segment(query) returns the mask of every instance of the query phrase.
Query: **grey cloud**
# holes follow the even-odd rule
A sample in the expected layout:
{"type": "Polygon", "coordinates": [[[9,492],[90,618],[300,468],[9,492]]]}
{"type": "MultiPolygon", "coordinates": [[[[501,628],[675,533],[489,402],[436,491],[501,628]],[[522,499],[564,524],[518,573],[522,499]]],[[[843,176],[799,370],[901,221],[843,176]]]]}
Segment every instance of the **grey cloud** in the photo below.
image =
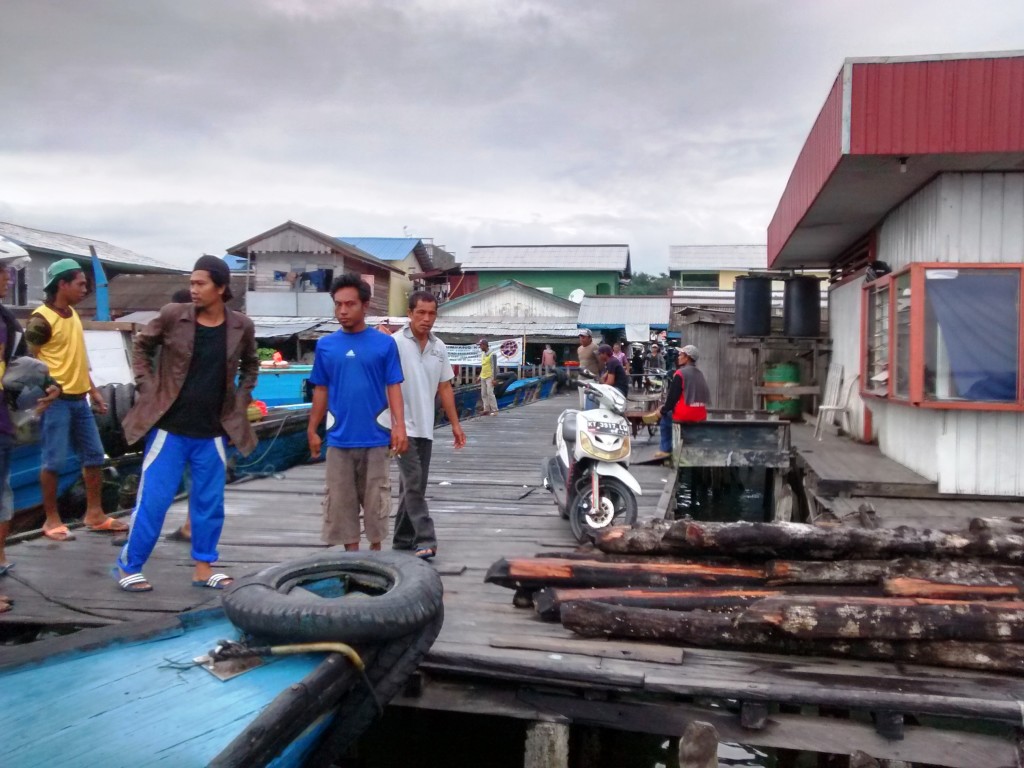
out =
{"type": "Polygon", "coordinates": [[[833,3],[726,0],[709,4],[667,0],[463,1],[135,0],[5,0],[0,34],[0,202],[19,222],[95,235],[153,255],[216,250],[291,217],[338,234],[398,234],[406,223],[462,252],[472,243],[611,239],[633,243],[642,267],[656,271],[676,242],[760,242],[797,152],[845,56],[1011,48],[1024,21],[1024,6],[1011,0],[967,8],[955,1],[833,3]],[[25,166],[32,164],[61,180],[50,198],[25,166]]]}

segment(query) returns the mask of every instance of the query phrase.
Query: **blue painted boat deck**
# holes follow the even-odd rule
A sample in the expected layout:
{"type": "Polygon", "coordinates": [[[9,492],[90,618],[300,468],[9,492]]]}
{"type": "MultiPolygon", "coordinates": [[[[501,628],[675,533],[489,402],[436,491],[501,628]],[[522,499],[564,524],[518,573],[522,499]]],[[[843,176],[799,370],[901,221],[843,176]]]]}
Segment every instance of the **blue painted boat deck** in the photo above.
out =
{"type": "Polygon", "coordinates": [[[192,625],[148,638],[84,652],[73,652],[0,674],[0,708],[6,720],[0,754],[0,762],[7,768],[43,766],[204,766],[230,743],[276,695],[312,671],[324,658],[321,653],[278,658],[225,682],[197,666],[186,666],[225,639],[238,639],[238,632],[218,611],[192,625]]]}

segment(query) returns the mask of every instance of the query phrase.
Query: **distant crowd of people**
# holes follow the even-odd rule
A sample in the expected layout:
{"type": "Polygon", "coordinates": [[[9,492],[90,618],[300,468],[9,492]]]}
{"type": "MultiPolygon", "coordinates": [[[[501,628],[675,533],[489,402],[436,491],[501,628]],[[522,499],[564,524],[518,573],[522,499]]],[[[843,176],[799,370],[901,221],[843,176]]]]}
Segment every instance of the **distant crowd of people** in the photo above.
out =
{"type": "Polygon", "coordinates": [[[671,345],[664,351],[659,343],[653,342],[646,350],[642,344],[634,344],[629,362],[629,376],[626,371],[627,359],[620,343],[595,345],[590,329],[582,328],[580,332],[577,353],[580,368],[602,383],[615,387],[628,399],[631,376],[635,388],[639,388],[642,381],[651,377],[668,377],[668,386],[664,402],[657,411],[660,436],[659,451],[654,454],[655,459],[669,458],[672,448],[672,424],[706,420],[710,393],[704,376],[697,366],[699,351],[694,345],[685,345],[680,350],[671,345]]]}
{"type": "MultiPolygon", "coordinates": [[[[104,413],[109,407],[91,377],[83,327],[74,307],[86,297],[87,281],[81,266],[72,259],[59,260],[46,269],[45,302],[33,312],[23,332],[28,353],[46,365],[45,391],[32,407],[39,418],[42,459],[40,479],[45,517],[41,534],[54,542],[71,542],[76,536],[61,519],[57,506],[58,477],[73,452],[82,463],[87,502],[83,523],[89,530],[113,534],[120,548],[115,571],[118,587],[129,593],[151,592],[153,585],[142,572],[159,539],[166,515],[187,470],[192,475],[187,524],[168,537],[191,542],[192,585],[225,590],[234,578],[215,569],[223,524],[228,442],[246,457],[258,443],[247,414],[259,368],[254,324],[247,316],[226,307],[231,297],[229,269],[223,260],[205,255],[194,264],[186,296],[178,295],[135,335],[131,357],[136,400],[122,422],[127,443],[145,442],[139,488],[129,525],[104,513],[101,501],[103,449],[93,411],[104,413]]],[[[343,274],[329,288],[340,330],[319,340],[310,380],[314,388],[307,437],[311,456],[326,454],[326,492],[322,540],[355,551],[364,532],[371,550],[380,550],[387,535],[390,510],[389,460],[396,456],[400,472],[399,504],[391,545],[426,560],[437,554],[437,536],[425,497],[434,433],[435,395],[449,420],[457,449],[466,445],[451,386],[454,375],[445,344],[431,332],[437,316],[437,297],[421,290],[408,297],[408,324],[395,333],[366,325],[371,288],[359,275],[343,274]]],[[[13,567],[4,549],[14,507],[8,476],[15,432],[8,406],[0,408],[0,577],[13,567]]],[[[16,355],[22,328],[8,310],[0,305],[0,378],[16,355]]],[[[481,339],[484,413],[496,413],[493,388],[498,362],[481,339]]],[[[7,290],[8,271],[0,268],[0,298],[7,290]]],[[[12,601],[0,596],[0,612],[10,610],[12,601]]]]}

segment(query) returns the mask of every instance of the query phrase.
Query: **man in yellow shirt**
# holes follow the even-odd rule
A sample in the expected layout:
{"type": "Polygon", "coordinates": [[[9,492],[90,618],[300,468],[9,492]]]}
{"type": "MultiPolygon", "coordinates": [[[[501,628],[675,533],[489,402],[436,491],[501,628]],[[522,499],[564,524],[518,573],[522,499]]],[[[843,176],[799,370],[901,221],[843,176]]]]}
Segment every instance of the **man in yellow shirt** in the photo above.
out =
{"type": "Polygon", "coordinates": [[[73,306],[85,298],[87,291],[86,277],[78,263],[71,259],[62,259],[47,267],[44,291],[47,300],[32,313],[24,334],[31,353],[46,364],[52,377],[61,388],[61,393],[41,417],[42,462],[40,480],[45,516],[43,534],[54,541],[66,541],[74,538],[62,522],[57,507],[58,476],[67,459],[69,450],[73,449],[82,463],[87,499],[87,507],[83,522],[91,531],[122,532],[129,526],[104,514],[101,503],[102,476],[101,471],[105,456],[88,398],[99,413],[106,413],[107,406],[91,379],[83,328],[73,306]]]}
{"type": "Polygon", "coordinates": [[[481,384],[481,402],[483,415],[489,415],[496,416],[498,412],[498,407],[494,390],[496,384],[497,368],[497,355],[489,350],[489,342],[485,339],[480,339],[478,343],[482,355],[480,380],[481,384]]]}

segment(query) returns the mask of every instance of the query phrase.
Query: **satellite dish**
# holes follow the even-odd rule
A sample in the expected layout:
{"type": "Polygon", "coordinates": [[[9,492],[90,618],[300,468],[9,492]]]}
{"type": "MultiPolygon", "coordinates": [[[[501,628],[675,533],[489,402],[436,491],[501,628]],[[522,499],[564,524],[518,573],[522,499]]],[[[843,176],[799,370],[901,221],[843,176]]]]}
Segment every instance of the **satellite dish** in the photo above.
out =
{"type": "Polygon", "coordinates": [[[578,288],[569,293],[568,298],[572,301],[576,303],[581,303],[585,296],[585,291],[578,288]]]}

